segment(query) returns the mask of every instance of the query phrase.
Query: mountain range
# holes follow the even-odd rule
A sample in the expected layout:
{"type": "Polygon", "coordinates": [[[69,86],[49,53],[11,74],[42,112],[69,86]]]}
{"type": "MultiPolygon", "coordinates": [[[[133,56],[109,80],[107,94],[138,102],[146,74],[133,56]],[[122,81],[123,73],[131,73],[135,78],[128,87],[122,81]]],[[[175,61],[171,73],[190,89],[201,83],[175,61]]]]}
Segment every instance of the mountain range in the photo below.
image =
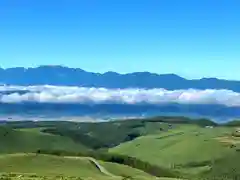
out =
{"type": "Polygon", "coordinates": [[[121,74],[114,72],[98,73],[88,72],[83,70],[79,68],[72,68],[61,66],[40,66],[35,68],[26,68],[22,67],[8,68],[6,69],[0,68],[0,83],[3,84],[20,85],[24,86],[31,85],[45,85],[76,86],[94,87],[115,88],[144,88],[148,89],[153,88],[163,88],[168,90],[187,89],[191,88],[196,89],[226,89],[231,90],[236,92],[240,92],[240,81],[225,80],[221,79],[213,78],[206,78],[190,80],[186,79],[175,74],[159,74],[147,72],[137,72],[125,74],[121,74]]]}

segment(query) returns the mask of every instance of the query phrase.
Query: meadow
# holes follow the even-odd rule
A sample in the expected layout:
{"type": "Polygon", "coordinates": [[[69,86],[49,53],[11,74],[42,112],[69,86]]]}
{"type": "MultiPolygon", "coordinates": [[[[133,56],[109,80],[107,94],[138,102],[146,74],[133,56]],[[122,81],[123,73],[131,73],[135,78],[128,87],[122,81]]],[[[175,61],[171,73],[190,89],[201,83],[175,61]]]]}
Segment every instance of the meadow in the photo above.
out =
{"type": "MultiPolygon", "coordinates": [[[[156,178],[142,171],[126,166],[114,163],[93,160],[102,168],[100,169],[92,162],[92,158],[84,157],[62,157],[50,155],[37,155],[33,153],[27,153],[29,154],[21,153],[16,154],[0,155],[0,164],[1,174],[2,178],[23,179],[23,178],[38,179],[55,179],[53,178],[60,179],[79,179],[83,180],[88,179],[105,180],[115,180],[130,179],[147,180],[156,179],[156,178]]],[[[157,178],[161,180],[167,179],[165,178],[157,178]]]]}
{"type": "Polygon", "coordinates": [[[0,173],[2,179],[100,179],[144,179],[159,179],[163,180],[168,179],[221,180],[240,180],[240,163],[240,138],[238,135],[239,121],[235,121],[225,124],[218,124],[206,119],[200,119],[194,120],[184,117],[153,117],[155,118],[143,119],[119,120],[107,122],[95,123],[87,123],[85,122],[77,123],[72,122],[42,121],[11,122],[0,125],[0,173]]]}
{"type": "Polygon", "coordinates": [[[50,134],[38,132],[36,132],[32,130],[25,131],[25,130],[14,129],[7,127],[1,127],[0,125],[0,154],[3,153],[10,153],[27,152],[31,152],[36,151],[39,149],[56,149],[60,150],[79,151],[85,149],[86,149],[83,145],[75,143],[73,140],[67,137],[62,137],[50,134]]]}

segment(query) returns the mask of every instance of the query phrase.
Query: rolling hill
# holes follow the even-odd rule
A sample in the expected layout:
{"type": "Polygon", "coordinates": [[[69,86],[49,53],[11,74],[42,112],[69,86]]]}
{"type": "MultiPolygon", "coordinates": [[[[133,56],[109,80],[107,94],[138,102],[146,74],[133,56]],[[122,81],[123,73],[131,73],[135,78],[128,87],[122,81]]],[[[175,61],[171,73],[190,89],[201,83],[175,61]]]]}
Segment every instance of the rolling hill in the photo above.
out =
{"type": "Polygon", "coordinates": [[[80,144],[75,142],[69,138],[43,133],[36,131],[25,131],[13,129],[8,127],[4,127],[0,126],[0,153],[5,153],[26,152],[33,152],[38,150],[39,149],[58,149],[72,151],[79,151],[86,150],[87,148],[80,144]]]}
{"type": "Polygon", "coordinates": [[[236,180],[239,176],[240,140],[237,133],[239,126],[238,121],[225,124],[218,124],[206,119],[193,120],[189,118],[181,117],[155,117],[147,119],[141,119],[121,120],[97,123],[86,123],[47,121],[43,122],[39,121],[6,122],[0,126],[0,171],[3,177],[8,178],[11,176],[14,180],[20,175],[26,179],[36,178],[55,179],[63,177],[69,179],[80,178],[105,179],[124,179],[124,177],[131,176],[131,179],[156,179],[156,176],[161,179],[178,178],[192,180],[236,180]]]}
{"type": "MultiPolygon", "coordinates": [[[[111,163],[103,162],[101,161],[99,162],[95,160],[95,164],[91,162],[91,158],[83,157],[60,157],[48,155],[24,154],[13,154],[11,155],[0,155],[0,177],[12,177],[12,179],[20,177],[22,178],[43,179],[60,179],[64,177],[66,179],[78,179],[83,180],[87,179],[100,180],[121,180],[125,177],[131,177],[137,180],[150,180],[157,179],[144,172],[127,166],[111,163]]],[[[165,178],[159,178],[159,180],[165,180],[165,178]]]]}
{"type": "MultiPolygon", "coordinates": [[[[197,175],[213,170],[217,175],[215,169],[225,166],[223,162],[234,155],[234,156],[239,157],[240,139],[232,137],[232,133],[235,129],[223,127],[213,127],[209,126],[209,128],[190,125],[178,125],[179,127],[176,126],[171,130],[167,132],[139,137],[132,141],[123,143],[109,150],[111,153],[115,153],[134,157],[159,166],[165,167],[188,174],[197,175]]],[[[235,167],[239,165],[234,164],[235,167]]]]}

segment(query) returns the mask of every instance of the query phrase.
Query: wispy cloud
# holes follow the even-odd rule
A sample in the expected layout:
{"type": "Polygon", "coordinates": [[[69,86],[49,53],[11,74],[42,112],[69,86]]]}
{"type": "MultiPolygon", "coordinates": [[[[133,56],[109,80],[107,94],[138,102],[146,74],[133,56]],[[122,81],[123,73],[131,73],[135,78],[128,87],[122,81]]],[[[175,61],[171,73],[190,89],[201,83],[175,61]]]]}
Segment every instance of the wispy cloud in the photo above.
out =
{"type": "Polygon", "coordinates": [[[171,91],[163,89],[115,89],[95,88],[79,87],[57,86],[47,86],[0,86],[0,102],[7,103],[29,102],[50,103],[89,103],[87,102],[96,103],[123,103],[132,104],[145,103],[154,104],[169,103],[192,104],[220,104],[228,106],[240,106],[240,94],[229,90],[216,90],[212,89],[202,90],[191,89],[181,90],[175,90],[171,91]]]}

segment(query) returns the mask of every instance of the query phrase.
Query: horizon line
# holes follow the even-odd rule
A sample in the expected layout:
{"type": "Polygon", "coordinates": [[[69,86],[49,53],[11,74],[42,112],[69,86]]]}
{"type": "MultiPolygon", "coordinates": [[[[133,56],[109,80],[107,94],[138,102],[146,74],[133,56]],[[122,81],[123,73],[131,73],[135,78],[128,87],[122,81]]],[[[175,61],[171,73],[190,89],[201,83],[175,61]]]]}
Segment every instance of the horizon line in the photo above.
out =
{"type": "Polygon", "coordinates": [[[119,75],[125,75],[137,73],[147,73],[159,76],[164,75],[170,75],[177,76],[186,80],[195,80],[212,79],[218,80],[233,81],[240,81],[240,80],[236,79],[231,79],[221,78],[209,76],[203,76],[199,78],[188,78],[181,75],[179,75],[176,73],[163,73],[163,74],[155,72],[147,71],[134,71],[130,72],[122,73],[116,71],[110,70],[102,72],[97,72],[86,70],[82,68],[78,67],[72,67],[65,65],[58,64],[58,65],[50,65],[42,64],[44,65],[28,66],[29,67],[20,66],[4,67],[0,66],[0,69],[6,70],[9,69],[21,68],[26,69],[36,69],[42,67],[59,67],[72,69],[76,69],[81,70],[85,72],[90,73],[101,74],[101,75],[109,73],[115,73],[119,75]]]}

